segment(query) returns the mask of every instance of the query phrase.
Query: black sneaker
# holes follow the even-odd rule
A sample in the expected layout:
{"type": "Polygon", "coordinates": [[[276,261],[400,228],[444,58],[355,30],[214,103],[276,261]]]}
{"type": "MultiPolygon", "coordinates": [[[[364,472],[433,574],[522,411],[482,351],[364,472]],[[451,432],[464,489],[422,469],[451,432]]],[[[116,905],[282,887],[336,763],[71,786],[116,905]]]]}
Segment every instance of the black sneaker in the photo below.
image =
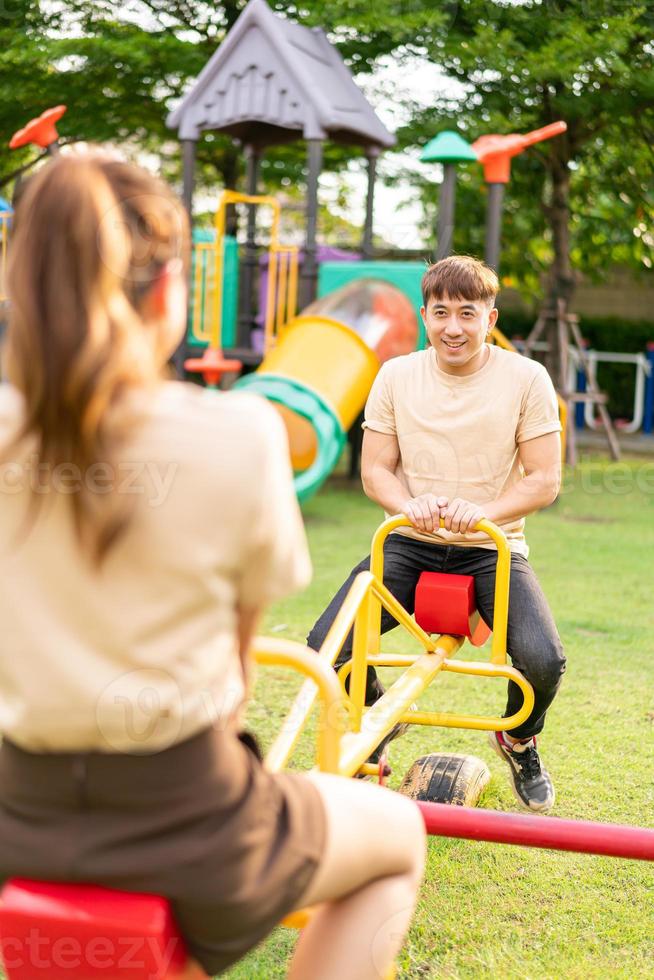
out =
{"type": "MultiPolygon", "coordinates": [[[[386,748],[390,742],[402,736],[407,733],[410,727],[410,723],[404,722],[400,722],[395,725],[381,741],[377,748],[373,750],[367,761],[367,762],[377,766],[386,748]]],[[[409,706],[409,711],[417,710],[418,705],[414,702],[409,706]]]]}
{"type": "Polygon", "coordinates": [[[555,796],[554,788],[550,776],[541,763],[536,747],[536,737],[525,743],[512,745],[504,739],[502,732],[488,732],[489,742],[498,755],[510,766],[514,794],[521,805],[529,811],[543,813],[549,811],[554,804],[555,796]]]}

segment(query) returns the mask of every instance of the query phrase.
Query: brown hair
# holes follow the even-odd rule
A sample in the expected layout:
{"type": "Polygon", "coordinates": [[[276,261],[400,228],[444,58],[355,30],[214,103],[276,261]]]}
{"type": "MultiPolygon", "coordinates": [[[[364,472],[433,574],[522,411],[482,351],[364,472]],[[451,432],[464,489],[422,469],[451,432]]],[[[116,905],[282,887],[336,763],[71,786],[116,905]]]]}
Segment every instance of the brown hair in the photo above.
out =
{"type": "MultiPolygon", "coordinates": [[[[82,476],[93,463],[108,462],[125,435],[112,413],[129,388],[150,386],[160,378],[166,359],[160,330],[143,330],[143,307],[148,291],[171,259],[180,258],[187,265],[189,248],[188,221],[183,207],[166,185],[142,169],[94,150],[81,155],[60,155],[30,178],[17,207],[10,249],[7,288],[10,304],[6,357],[7,375],[25,397],[25,422],[14,445],[31,435],[36,441],[38,461],[48,473],[59,463],[73,464],[82,476]]],[[[129,509],[113,494],[92,494],[80,479],[78,490],[70,495],[77,535],[98,564],[129,522],[129,509]]]]}
{"type": "Polygon", "coordinates": [[[499,289],[499,282],[495,271],[481,261],[471,256],[449,256],[428,267],[421,280],[423,303],[425,307],[432,298],[441,299],[446,296],[452,299],[464,299],[471,302],[482,301],[493,305],[499,289]]]}

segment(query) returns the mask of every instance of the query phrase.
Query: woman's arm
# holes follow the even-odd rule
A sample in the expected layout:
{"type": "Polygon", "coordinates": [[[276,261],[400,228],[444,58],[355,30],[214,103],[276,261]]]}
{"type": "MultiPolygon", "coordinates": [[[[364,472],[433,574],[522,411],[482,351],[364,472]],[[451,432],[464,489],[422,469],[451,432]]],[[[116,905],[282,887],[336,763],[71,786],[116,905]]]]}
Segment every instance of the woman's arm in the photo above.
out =
{"type": "Polygon", "coordinates": [[[263,611],[262,607],[250,609],[239,607],[237,633],[238,637],[239,653],[243,673],[245,692],[245,701],[249,698],[253,684],[254,664],[250,651],[252,640],[257,630],[263,611]]]}

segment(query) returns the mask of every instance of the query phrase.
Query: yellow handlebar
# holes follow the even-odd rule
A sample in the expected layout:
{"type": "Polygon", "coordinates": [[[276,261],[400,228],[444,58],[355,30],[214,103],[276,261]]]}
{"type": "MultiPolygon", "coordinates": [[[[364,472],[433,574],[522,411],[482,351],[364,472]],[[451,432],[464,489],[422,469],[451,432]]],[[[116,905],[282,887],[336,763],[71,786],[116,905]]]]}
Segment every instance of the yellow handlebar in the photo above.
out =
{"type": "MultiPolygon", "coordinates": [[[[486,533],[496,544],[498,554],[494,600],[493,629],[491,645],[491,664],[506,664],[506,653],[510,572],[511,565],[510,550],[505,534],[496,524],[484,519],[477,523],[474,530],[486,533]]],[[[383,582],[384,558],[383,553],[384,543],[389,534],[401,526],[414,526],[405,515],[399,515],[388,518],[380,525],[373,538],[371,548],[371,572],[379,581],[383,582]]],[[[440,527],[444,528],[444,521],[440,519],[440,527]]]]}
{"type": "MultiPolygon", "coordinates": [[[[262,665],[291,667],[308,677],[316,684],[322,707],[322,714],[318,737],[317,756],[318,766],[321,771],[339,773],[340,737],[347,728],[346,721],[348,717],[347,702],[336,675],[331,666],[306,647],[293,641],[256,636],[252,645],[252,653],[257,663],[262,665]]],[[[273,771],[278,771],[285,763],[286,757],[275,743],[266,758],[266,765],[273,771]]]]}

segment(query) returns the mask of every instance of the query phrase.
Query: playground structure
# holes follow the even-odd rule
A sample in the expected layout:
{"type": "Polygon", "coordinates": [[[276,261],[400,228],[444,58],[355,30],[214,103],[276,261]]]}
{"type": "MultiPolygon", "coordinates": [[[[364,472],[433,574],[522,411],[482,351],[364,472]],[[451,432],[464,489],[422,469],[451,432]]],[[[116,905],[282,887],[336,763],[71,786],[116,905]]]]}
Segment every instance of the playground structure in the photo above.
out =
{"type": "Polygon", "coordinates": [[[13,211],[8,201],[0,196],[0,304],[6,302],[5,280],[7,261],[7,249],[12,216],[13,216],[13,211]]]}
{"type": "MultiPolygon", "coordinates": [[[[255,642],[254,656],[261,666],[292,667],[307,678],[292,708],[293,725],[284,725],[265,762],[275,772],[285,767],[317,696],[322,707],[317,734],[317,765],[321,771],[345,775],[378,773],[382,782],[385,769],[383,758],[378,770],[364,761],[397,722],[502,731],[520,722],[531,710],[534,694],[525,679],[506,663],[506,631],[509,589],[510,549],[500,529],[484,520],[475,527],[492,537],[498,549],[493,631],[490,662],[459,661],[455,656],[465,640],[461,634],[429,635],[383,586],[383,543],[389,533],[410,522],[402,515],[385,520],[372,539],[371,570],[358,575],[318,655],[293,642],[259,637],[255,642]],[[512,719],[422,712],[410,706],[443,669],[466,675],[510,678],[520,685],[524,700],[520,710],[512,719]],[[381,606],[386,608],[424,649],[417,655],[379,655],[381,606]],[[364,710],[365,676],[368,665],[397,667],[404,671],[376,704],[364,710]],[[331,668],[351,626],[355,626],[349,695],[331,668]]],[[[71,885],[13,879],[0,892],[0,947],[8,980],[34,980],[41,975],[30,950],[35,927],[39,929],[39,964],[49,954],[48,980],[93,980],[119,961],[125,942],[138,945],[140,964],[129,971],[136,980],[209,980],[203,972],[190,964],[168,902],[159,896],[124,893],[91,885],[71,885]],[[54,953],[65,941],[67,953],[57,961],[54,953]]],[[[437,778],[417,779],[410,769],[401,789],[417,801],[429,834],[654,861],[654,829],[485,811],[435,801],[447,792],[450,802],[471,803],[460,781],[467,778],[477,796],[484,782],[458,764],[455,774],[437,763],[435,754],[416,761],[422,775],[426,769],[437,778]]],[[[420,585],[429,599],[421,616],[430,630],[457,628],[479,643],[486,637],[479,633],[464,576],[424,574],[420,585]]],[[[290,914],[283,924],[300,929],[310,920],[310,908],[290,914]]],[[[350,669],[339,672],[342,683],[350,669]]]]}

